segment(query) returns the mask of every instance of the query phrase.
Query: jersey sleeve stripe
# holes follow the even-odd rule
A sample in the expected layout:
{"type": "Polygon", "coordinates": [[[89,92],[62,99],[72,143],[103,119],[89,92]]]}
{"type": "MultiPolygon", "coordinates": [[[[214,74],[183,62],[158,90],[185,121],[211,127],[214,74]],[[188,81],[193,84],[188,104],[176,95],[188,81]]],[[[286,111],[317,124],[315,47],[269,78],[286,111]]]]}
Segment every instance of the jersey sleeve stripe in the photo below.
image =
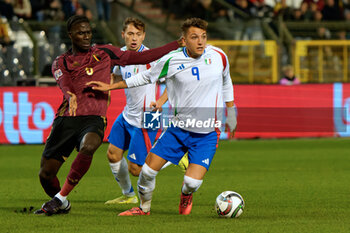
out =
{"type": "Polygon", "coordinates": [[[63,59],[63,64],[65,68],[68,72],[72,72],[72,70],[69,70],[68,67],[67,62],[64,56],[63,59]]]}
{"type": "Polygon", "coordinates": [[[100,48],[98,49],[102,50],[108,54],[111,59],[120,59],[113,51],[107,48],[100,48]]]}
{"type": "Polygon", "coordinates": [[[167,74],[168,73],[170,60],[173,58],[171,56],[165,63],[159,76],[158,79],[165,77],[167,74]]]}
{"type": "Polygon", "coordinates": [[[221,56],[224,68],[225,71],[227,64],[226,56],[221,52],[215,49],[212,49],[217,52],[221,55],[221,56]]]}

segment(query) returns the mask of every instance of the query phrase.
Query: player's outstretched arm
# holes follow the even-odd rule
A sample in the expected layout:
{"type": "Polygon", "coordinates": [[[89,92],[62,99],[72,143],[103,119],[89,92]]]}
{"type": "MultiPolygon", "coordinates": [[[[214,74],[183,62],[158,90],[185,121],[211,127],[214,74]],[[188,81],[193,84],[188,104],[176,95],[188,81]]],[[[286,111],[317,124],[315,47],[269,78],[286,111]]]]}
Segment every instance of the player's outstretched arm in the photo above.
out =
{"type": "Polygon", "coordinates": [[[126,80],[120,81],[112,84],[108,84],[103,82],[97,81],[91,81],[86,83],[87,86],[92,86],[90,87],[94,90],[103,91],[108,91],[117,89],[121,89],[139,86],[145,85],[151,83],[150,76],[150,74],[149,76],[151,70],[146,70],[146,71],[139,73],[138,74],[131,77],[126,80]]]}
{"type": "Polygon", "coordinates": [[[127,50],[122,52],[125,54],[123,54],[118,62],[121,63],[120,65],[126,66],[124,65],[143,64],[147,64],[161,58],[161,57],[174,50],[175,50],[180,47],[185,46],[185,43],[183,37],[181,37],[176,41],[174,41],[163,46],[156,48],[155,48],[140,52],[133,51],[127,50]]]}
{"type": "Polygon", "coordinates": [[[108,84],[103,82],[97,81],[91,81],[86,83],[87,86],[91,86],[93,90],[104,91],[108,91],[117,89],[121,89],[128,88],[125,81],[120,81],[112,84],[108,84]]]}

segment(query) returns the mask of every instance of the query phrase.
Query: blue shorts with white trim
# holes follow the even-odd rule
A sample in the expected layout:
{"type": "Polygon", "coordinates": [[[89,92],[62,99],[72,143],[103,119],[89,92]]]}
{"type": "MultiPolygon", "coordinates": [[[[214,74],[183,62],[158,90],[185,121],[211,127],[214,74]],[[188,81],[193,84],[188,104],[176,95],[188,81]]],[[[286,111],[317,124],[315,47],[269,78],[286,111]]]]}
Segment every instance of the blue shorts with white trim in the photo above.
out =
{"type": "Polygon", "coordinates": [[[124,118],[122,114],[120,114],[113,124],[111,131],[108,137],[108,141],[113,145],[123,150],[128,150],[128,157],[127,155],[128,160],[134,163],[142,166],[144,163],[150,148],[154,143],[157,134],[157,130],[146,130],[130,125],[124,118]],[[147,144],[151,146],[149,146],[145,145],[147,140],[147,144]]]}
{"type": "Polygon", "coordinates": [[[189,162],[200,165],[204,167],[208,170],[213,158],[216,151],[217,146],[220,133],[215,131],[205,134],[191,132],[189,131],[183,130],[177,127],[169,127],[163,131],[161,135],[151,150],[151,152],[175,164],[179,164],[178,163],[186,152],[188,152],[189,162]]]}

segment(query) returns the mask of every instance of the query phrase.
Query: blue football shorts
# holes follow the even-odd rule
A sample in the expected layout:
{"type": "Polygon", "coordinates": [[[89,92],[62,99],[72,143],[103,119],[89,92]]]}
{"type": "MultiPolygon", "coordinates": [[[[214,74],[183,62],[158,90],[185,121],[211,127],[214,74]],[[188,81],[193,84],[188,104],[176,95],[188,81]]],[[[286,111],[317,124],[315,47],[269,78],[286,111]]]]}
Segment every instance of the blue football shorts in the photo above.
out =
{"type": "Polygon", "coordinates": [[[122,114],[120,114],[113,124],[112,128],[108,137],[108,141],[113,145],[125,151],[128,150],[128,154],[127,156],[128,160],[132,162],[141,166],[144,164],[146,158],[148,153],[155,141],[157,137],[161,134],[156,130],[148,129],[150,130],[143,129],[130,125],[124,118],[122,114]]]}
{"type": "Polygon", "coordinates": [[[184,130],[177,127],[169,127],[163,131],[159,138],[151,150],[151,152],[157,155],[174,164],[178,164],[181,159],[186,152],[188,152],[189,163],[192,163],[200,165],[204,167],[208,170],[213,158],[217,148],[220,135],[219,130],[218,132],[214,131],[207,134],[196,133],[184,130]]]}

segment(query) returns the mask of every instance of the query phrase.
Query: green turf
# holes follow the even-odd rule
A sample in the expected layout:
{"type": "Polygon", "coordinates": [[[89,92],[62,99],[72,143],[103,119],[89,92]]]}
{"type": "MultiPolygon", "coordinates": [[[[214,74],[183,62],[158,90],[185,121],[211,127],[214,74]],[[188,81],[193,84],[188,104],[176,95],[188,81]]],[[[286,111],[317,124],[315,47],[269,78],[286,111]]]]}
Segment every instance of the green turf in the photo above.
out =
{"type": "MultiPolygon", "coordinates": [[[[0,232],[85,232],[214,232],[218,233],[225,232],[350,232],[350,184],[350,146],[349,139],[295,139],[291,140],[264,140],[222,141],[209,171],[202,186],[194,196],[194,206],[190,216],[178,216],[179,196],[183,175],[179,169],[170,167],[159,173],[153,199],[151,216],[127,217],[117,217],[118,213],[133,206],[104,206],[104,202],[115,197],[121,193],[109,169],[105,154],[107,144],[103,145],[97,152],[90,170],[75,190],[71,193],[69,198],[72,203],[72,209],[70,215],[46,217],[23,212],[23,208],[33,206],[38,209],[48,198],[42,190],[37,176],[43,145],[9,146],[0,145],[0,232]],[[233,190],[239,192],[246,201],[245,211],[239,219],[222,219],[217,217],[213,207],[217,195],[224,190],[233,190]]],[[[62,184],[74,157],[75,152],[58,174],[62,184]]],[[[137,182],[133,177],[133,185],[137,182]]]]}

